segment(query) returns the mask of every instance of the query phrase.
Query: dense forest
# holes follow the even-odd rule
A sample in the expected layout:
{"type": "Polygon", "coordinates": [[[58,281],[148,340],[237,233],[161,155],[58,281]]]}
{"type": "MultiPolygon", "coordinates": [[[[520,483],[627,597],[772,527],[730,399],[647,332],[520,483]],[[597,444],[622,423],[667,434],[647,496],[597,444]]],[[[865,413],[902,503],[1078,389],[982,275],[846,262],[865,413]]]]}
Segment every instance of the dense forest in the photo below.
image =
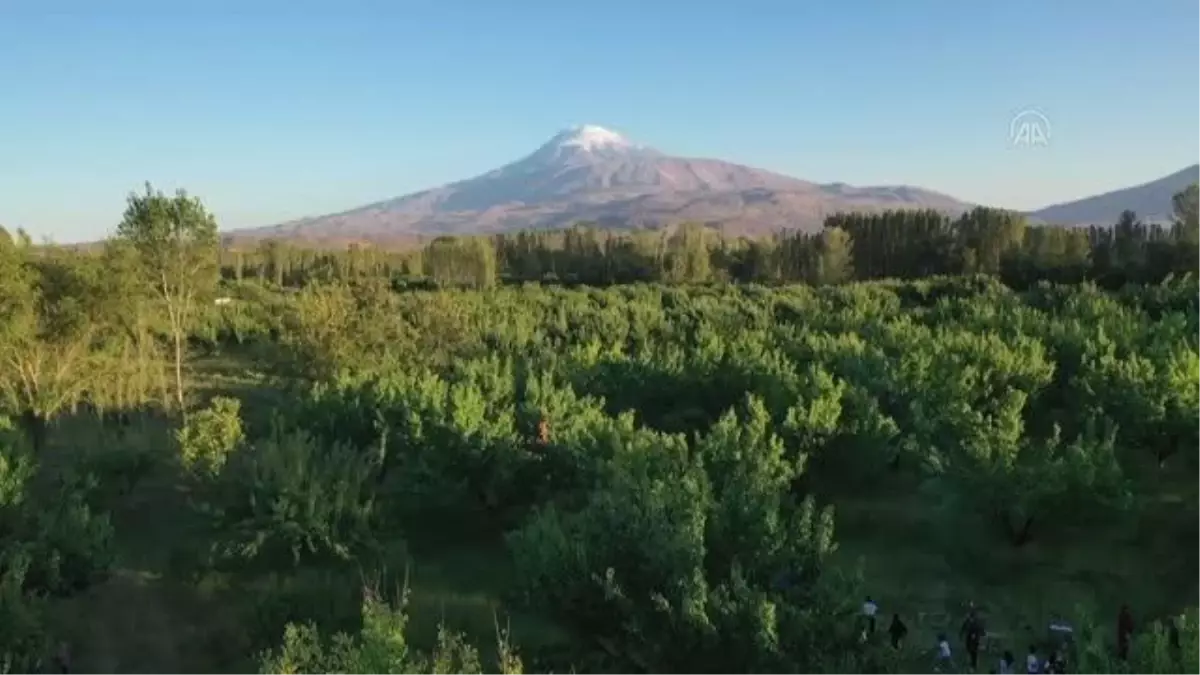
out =
{"type": "Polygon", "coordinates": [[[271,241],[250,251],[222,245],[215,220],[196,197],[133,193],[114,236],[97,250],[32,245],[27,236],[0,232],[0,663],[2,671],[167,672],[915,672],[972,670],[958,633],[968,608],[987,625],[977,672],[995,670],[1003,653],[1065,661],[1076,672],[1198,672],[1200,324],[1196,186],[1176,197],[1176,224],[1150,227],[1128,213],[1114,226],[1072,229],[1028,225],[1018,214],[979,209],[954,219],[926,211],[831,216],[822,233],[731,240],[695,224],[664,232],[611,233],[588,228],[433,241],[421,251],[307,251],[271,241]],[[894,615],[907,629],[895,645],[887,630],[894,615]],[[955,647],[949,662],[936,654],[943,633],[955,647]],[[864,597],[879,610],[879,628],[864,616],[864,597]],[[1133,616],[1132,629],[1117,629],[1120,607],[1133,616]]]}

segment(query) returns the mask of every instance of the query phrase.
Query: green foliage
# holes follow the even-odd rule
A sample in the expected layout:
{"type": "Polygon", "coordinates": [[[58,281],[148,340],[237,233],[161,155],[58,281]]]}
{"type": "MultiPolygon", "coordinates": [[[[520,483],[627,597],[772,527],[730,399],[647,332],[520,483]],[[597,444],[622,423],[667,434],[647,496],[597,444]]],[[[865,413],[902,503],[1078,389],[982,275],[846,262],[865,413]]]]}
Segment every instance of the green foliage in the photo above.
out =
{"type": "Polygon", "coordinates": [[[1173,196],[1172,203],[1177,226],[1181,231],[1182,236],[1186,242],[1191,243],[1194,248],[1197,238],[1197,233],[1200,228],[1200,184],[1193,182],[1184,190],[1173,196]]]}
{"type": "Polygon", "coordinates": [[[375,506],[371,493],[374,462],[345,444],[325,445],[304,432],[277,428],[270,436],[254,440],[247,448],[230,456],[197,505],[208,519],[214,537],[211,551],[215,565],[252,569],[268,569],[298,564],[303,560],[347,560],[373,545],[371,527],[375,506]]]}
{"type": "MultiPolygon", "coordinates": [[[[79,483],[67,482],[57,489],[56,499],[47,498],[40,504],[36,513],[27,514],[25,523],[27,546],[33,561],[26,575],[26,582],[56,594],[68,594],[79,591],[104,578],[114,562],[113,538],[114,532],[107,514],[96,514],[83,499],[88,489],[79,483]]],[[[95,480],[87,476],[87,482],[95,480]]]]}
{"type": "Polygon", "coordinates": [[[217,260],[218,238],[216,222],[197,197],[189,197],[182,189],[173,198],[154,190],[147,182],[144,194],[130,193],[123,218],[117,229],[118,239],[128,243],[137,256],[137,273],[144,284],[161,305],[173,344],[176,392],[176,403],[180,410],[184,410],[185,396],[183,372],[184,348],[188,332],[195,327],[204,304],[209,301],[219,275],[217,260]]]}
{"type": "Polygon", "coordinates": [[[1058,429],[1047,439],[1022,439],[1011,453],[990,449],[950,468],[944,475],[951,481],[943,486],[959,505],[966,505],[996,524],[1013,545],[1023,545],[1032,539],[1034,523],[1056,513],[1054,525],[1074,524],[1100,518],[1127,507],[1129,502],[1128,486],[1115,454],[1115,427],[1108,425],[1106,430],[1092,426],[1070,443],[1062,442],[1058,429]]]}
{"type": "MultiPolygon", "coordinates": [[[[491,532],[506,529],[522,600],[583,635],[575,655],[588,662],[600,651],[611,668],[764,670],[876,668],[888,659],[858,647],[851,603],[858,587],[834,565],[833,513],[814,497],[914,477],[927,487],[917,499],[949,508],[930,512],[933,531],[979,530],[984,545],[1091,536],[1147,505],[1156,488],[1143,482],[1142,447],[1150,438],[1175,457],[1191,442],[1184,412],[1195,405],[1195,306],[1172,284],[1111,294],[1090,286],[1048,286],[1019,293],[983,276],[807,288],[637,286],[604,290],[518,289],[390,293],[358,283],[304,289],[290,311],[317,303],[291,319],[296,330],[286,335],[294,358],[310,355],[312,386],[287,409],[288,425],[370,479],[375,513],[359,528],[279,525],[264,515],[247,528],[258,532],[361,531],[358,545],[333,546],[345,536],[317,536],[300,563],[342,558],[312,551],[370,550],[370,539],[423,522],[464,523],[491,532]],[[543,422],[549,438],[536,440],[543,422]]],[[[994,267],[1014,250],[1004,227],[1020,228],[1020,220],[983,220],[968,250],[985,251],[970,264],[994,267]]],[[[969,565],[983,550],[957,544],[951,560],[969,565]]],[[[235,464],[256,453],[248,448],[233,455],[216,482],[225,486],[235,464]]],[[[268,568],[297,561],[282,554],[261,559],[268,568]]],[[[234,492],[267,494],[242,482],[234,492]]],[[[314,512],[300,520],[337,520],[314,512]]]]}
{"type": "Polygon", "coordinates": [[[665,277],[667,281],[676,283],[701,282],[709,280],[711,273],[708,238],[709,234],[703,226],[695,223],[681,224],[668,243],[669,251],[666,263],[665,277]]]}
{"type": "MultiPolygon", "coordinates": [[[[335,379],[346,372],[387,370],[395,354],[407,352],[404,348],[422,335],[400,320],[403,309],[391,291],[374,280],[345,285],[314,284],[299,292],[292,301],[278,309],[281,315],[277,320],[282,327],[281,344],[290,351],[292,374],[323,380],[335,379]]],[[[442,337],[436,333],[426,337],[433,340],[442,337]]]]}
{"type": "Polygon", "coordinates": [[[729,412],[689,451],[682,438],[637,431],[617,451],[602,481],[578,510],[543,509],[509,539],[526,598],[553,610],[585,634],[615,641],[626,666],[671,671],[693,668],[707,672],[738,669],[812,668],[845,646],[827,630],[840,622],[823,593],[822,563],[832,550],[832,512],[817,510],[811,498],[795,504],[790,488],[803,460],[786,456],[781,440],[770,431],[770,417],[760,400],[749,400],[744,419],[729,412]],[[817,640],[796,641],[800,634],[821,635],[817,640]]]}
{"type": "Polygon", "coordinates": [[[42,659],[48,648],[50,641],[44,625],[45,602],[40,596],[25,592],[25,579],[30,563],[28,553],[6,547],[0,554],[0,626],[5,627],[0,633],[0,672],[7,673],[36,672],[42,665],[42,659]]]}
{"type": "MultiPolygon", "coordinates": [[[[536,618],[569,630],[560,664],[600,670],[841,671],[895,669],[904,661],[859,640],[856,600],[880,581],[844,567],[866,538],[895,548],[870,566],[903,568],[940,540],[937,601],[950,606],[964,578],[1005,581],[1072,543],[1113,546],[1149,569],[1153,589],[1195,557],[1194,534],[1200,368],[1195,276],[1164,277],[1194,269],[1194,190],[1177,199],[1178,223],[1170,233],[1126,215],[1116,228],[1068,231],[1029,227],[1020,215],[978,208],[955,219],[930,211],[831,216],[823,232],[736,240],[697,224],[622,235],[589,227],[488,238],[440,238],[422,252],[306,251],[280,242],[218,252],[215,222],[196,199],[148,190],[130,200],[118,237],[99,256],[71,253],[0,235],[0,416],[29,437],[0,451],[0,644],[8,668],[34,668],[45,654],[47,612],[113,565],[113,529],[96,507],[110,504],[120,529],[123,567],[157,571],[190,554],[204,568],[193,578],[143,576],[183,607],[193,590],[219,606],[239,652],[284,642],[259,664],[267,671],[476,672],[493,666],[465,635],[407,630],[403,606],[357,597],[362,577],[401,562],[436,578],[440,547],[467,541],[487,553],[489,584],[424,593],[420,603],[520,601],[536,618]],[[252,375],[196,380],[212,403],[152,434],[143,427],[168,390],[165,353],[174,352],[175,405],[183,406],[188,348],[255,361],[252,375]],[[864,521],[870,499],[874,508],[895,508],[913,527],[903,538],[864,521]],[[102,420],[100,432],[70,437],[71,412],[84,407],[102,420]],[[263,430],[256,398],[267,398],[279,414],[273,429],[263,430]],[[212,303],[218,254],[229,276],[212,303]],[[790,280],[812,286],[759,286],[790,280]]],[[[1196,666],[1147,623],[1126,667],[1155,672],[1196,666]]],[[[1052,573],[1081,591],[1110,599],[1119,578],[1065,559],[1052,573]]],[[[1112,671],[1111,644],[1085,632],[1079,664],[1112,671]]],[[[521,664],[502,637],[496,669],[516,673],[521,664]]],[[[1194,614],[1182,639],[1194,647],[1194,614]]]]}
{"type": "MultiPolygon", "coordinates": [[[[26,593],[26,579],[31,563],[31,554],[20,540],[8,534],[0,544],[0,625],[5,627],[0,633],[0,672],[32,672],[40,665],[41,653],[48,642],[43,630],[41,600],[38,594],[26,593]]],[[[0,439],[0,530],[7,533],[19,526],[29,482],[34,470],[34,464],[29,456],[16,450],[15,445],[7,445],[0,439]]]]}
{"type": "MultiPolygon", "coordinates": [[[[260,657],[260,673],[425,673],[443,674],[483,672],[478,651],[459,634],[450,631],[443,625],[439,628],[437,644],[430,655],[410,647],[406,638],[407,619],[403,600],[393,607],[382,601],[372,592],[366,592],[362,604],[362,629],[356,634],[338,633],[327,641],[312,624],[287,624],[281,646],[276,650],[269,650],[260,657]]],[[[500,657],[496,668],[487,671],[514,675],[524,672],[520,661],[502,633],[498,636],[500,657]]]]}
{"type": "Polygon", "coordinates": [[[350,573],[336,566],[308,567],[295,568],[290,565],[263,575],[246,578],[242,575],[213,575],[211,585],[220,588],[221,582],[242,579],[235,591],[222,599],[227,606],[231,605],[236,609],[240,625],[249,646],[248,653],[278,644],[281,628],[290,624],[315,626],[318,630],[333,633],[354,629],[360,624],[362,605],[362,578],[359,572],[350,573]]]}
{"type": "Polygon", "coordinates": [[[821,235],[819,246],[819,254],[813,280],[819,284],[832,284],[841,283],[850,279],[853,273],[852,264],[853,264],[852,241],[849,233],[839,227],[833,227],[825,230],[821,235]]]}
{"type": "Polygon", "coordinates": [[[105,378],[114,368],[115,356],[111,340],[114,320],[108,303],[112,298],[99,276],[101,272],[93,260],[77,254],[56,251],[37,255],[28,249],[10,247],[0,251],[0,273],[6,275],[0,293],[5,298],[0,303],[0,411],[18,418],[35,448],[39,450],[46,445],[49,419],[87,400],[104,400],[105,378]]]}
{"type": "Polygon", "coordinates": [[[112,529],[107,517],[94,514],[84,500],[88,493],[87,477],[77,478],[67,475],[47,475],[34,459],[28,447],[10,432],[0,431],[0,627],[0,670],[7,672],[32,672],[39,668],[50,640],[44,624],[48,598],[73,594],[102,578],[112,563],[112,529]]]}
{"type": "Polygon", "coordinates": [[[1123,660],[1116,657],[1109,631],[1099,627],[1093,616],[1086,612],[1080,612],[1080,626],[1070,652],[1075,672],[1102,673],[1185,673],[1200,672],[1200,631],[1197,619],[1199,610],[1192,605],[1179,615],[1152,622],[1146,629],[1136,633],[1131,641],[1128,658],[1123,660]]]}
{"type": "Polygon", "coordinates": [[[215,397],[208,407],[190,416],[176,432],[176,439],[179,445],[183,464],[190,470],[202,475],[214,476],[220,473],[228,458],[244,440],[240,411],[240,400],[224,397],[215,397]]]}
{"type": "Polygon", "coordinates": [[[107,516],[94,513],[85,500],[95,483],[93,476],[70,473],[51,473],[38,465],[25,444],[0,431],[0,533],[4,533],[3,552],[16,560],[25,555],[28,561],[21,573],[25,587],[29,591],[62,595],[81,590],[105,574],[112,562],[112,528],[107,516]]]}
{"type": "Polygon", "coordinates": [[[495,283],[496,273],[496,265],[494,249],[486,241],[477,238],[463,239],[452,237],[439,237],[428,246],[424,253],[423,260],[424,270],[435,283],[442,286],[466,286],[478,289],[490,287],[495,283]]]}
{"type": "Polygon", "coordinates": [[[0,436],[0,506],[8,513],[21,508],[27,498],[27,487],[35,472],[36,466],[31,454],[25,451],[23,445],[11,437],[11,432],[4,431],[4,436],[0,436]]]}
{"type": "Polygon", "coordinates": [[[255,283],[234,281],[221,283],[216,292],[219,297],[213,304],[204,306],[190,337],[193,344],[197,343],[210,353],[219,353],[226,347],[235,348],[265,347],[276,348],[272,336],[281,333],[281,317],[293,305],[269,289],[255,283]]]}

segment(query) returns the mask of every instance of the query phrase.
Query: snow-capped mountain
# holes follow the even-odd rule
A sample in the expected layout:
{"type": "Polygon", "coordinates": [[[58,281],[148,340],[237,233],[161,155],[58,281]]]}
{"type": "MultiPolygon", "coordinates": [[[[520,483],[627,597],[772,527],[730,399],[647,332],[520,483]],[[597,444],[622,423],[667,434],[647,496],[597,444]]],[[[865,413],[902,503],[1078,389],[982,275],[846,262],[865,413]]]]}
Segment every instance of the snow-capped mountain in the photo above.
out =
{"type": "Polygon", "coordinates": [[[956,213],[968,205],[942,194],[911,187],[853,187],[840,183],[822,185],[719,160],[675,157],[635,143],[618,133],[595,125],[583,125],[562,131],[524,158],[474,178],[331,215],[309,218],[273,227],[230,233],[235,236],[278,236],[311,239],[361,239],[381,241],[405,236],[505,231],[528,228],[564,227],[582,220],[612,227],[638,227],[697,221],[745,233],[757,233],[780,229],[818,229],[827,214],[844,210],[876,210],[888,208],[933,208],[956,213]]]}
{"type": "Polygon", "coordinates": [[[561,152],[580,151],[587,153],[619,152],[640,149],[620,134],[595,125],[581,125],[559,133],[545,145],[543,149],[554,149],[561,152]]]}

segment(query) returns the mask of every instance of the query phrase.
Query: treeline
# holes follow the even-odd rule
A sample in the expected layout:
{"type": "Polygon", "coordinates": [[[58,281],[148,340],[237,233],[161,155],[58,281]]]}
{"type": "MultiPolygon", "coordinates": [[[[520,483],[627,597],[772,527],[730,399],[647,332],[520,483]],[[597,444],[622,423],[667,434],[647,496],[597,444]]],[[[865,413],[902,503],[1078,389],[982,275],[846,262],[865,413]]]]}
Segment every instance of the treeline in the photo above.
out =
{"type": "Polygon", "coordinates": [[[223,274],[226,279],[260,278],[284,287],[302,287],[307,283],[382,274],[398,283],[483,288],[499,283],[536,282],[596,286],[643,282],[690,283],[729,282],[829,284],[855,280],[924,278],[937,275],[982,273],[1001,277],[1010,286],[1025,287],[1042,280],[1068,284],[1088,280],[1113,289],[1127,283],[1155,283],[1169,276],[1196,271],[1198,235],[1196,184],[1174,197],[1175,221],[1169,225],[1143,222],[1127,210],[1114,225],[1073,228],[1029,224],[1020,213],[980,207],[955,218],[929,209],[831,215],[820,233],[786,232],[763,238],[729,237],[694,222],[669,230],[612,231],[581,224],[566,230],[521,232],[479,237],[438,237],[421,250],[389,251],[354,244],[342,252],[295,248],[272,239],[250,250],[226,247],[221,253],[223,274]]]}

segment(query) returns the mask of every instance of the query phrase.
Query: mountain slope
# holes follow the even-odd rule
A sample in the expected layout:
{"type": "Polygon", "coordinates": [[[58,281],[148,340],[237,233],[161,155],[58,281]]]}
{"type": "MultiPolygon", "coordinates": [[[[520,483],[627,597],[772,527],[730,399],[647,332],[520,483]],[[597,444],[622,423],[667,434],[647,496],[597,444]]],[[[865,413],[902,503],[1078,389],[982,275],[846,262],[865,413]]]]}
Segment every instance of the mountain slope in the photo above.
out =
{"type": "Polygon", "coordinates": [[[316,240],[350,240],[389,241],[421,235],[494,232],[528,228],[563,227],[583,220],[611,227],[632,227],[665,225],[686,220],[702,222],[738,233],[762,233],[782,228],[818,230],[827,214],[839,211],[899,208],[932,208],[956,213],[970,206],[951,197],[914,187],[854,187],[839,183],[822,185],[719,160],[674,157],[633,143],[616,132],[586,124],[558,134],[528,156],[477,177],[334,214],[299,220],[272,227],[232,232],[233,237],[283,237],[316,240]]]}
{"type": "Polygon", "coordinates": [[[1031,213],[1032,217],[1051,224],[1068,225],[1107,225],[1116,223],[1123,210],[1134,210],[1145,222],[1170,221],[1172,213],[1172,196],[1198,180],[1200,165],[1193,165],[1180,171],[1144,184],[1117,190],[1073,201],[1052,205],[1031,213]]]}

